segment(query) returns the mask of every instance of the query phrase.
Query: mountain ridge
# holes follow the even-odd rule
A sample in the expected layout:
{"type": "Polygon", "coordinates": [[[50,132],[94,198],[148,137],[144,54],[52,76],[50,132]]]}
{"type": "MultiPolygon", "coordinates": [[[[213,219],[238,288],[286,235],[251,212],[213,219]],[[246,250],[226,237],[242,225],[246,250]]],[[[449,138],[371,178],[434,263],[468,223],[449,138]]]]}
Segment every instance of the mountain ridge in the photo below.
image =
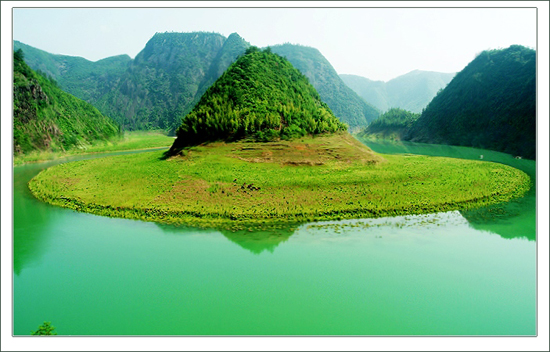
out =
{"type": "Polygon", "coordinates": [[[446,73],[431,71],[420,70],[416,69],[405,74],[394,78],[388,81],[371,80],[362,76],[347,74],[341,74],[340,76],[344,82],[360,96],[380,110],[384,112],[392,108],[399,108],[417,113],[421,112],[427,105],[439,90],[445,87],[451,80],[455,73],[446,73]]]}
{"type": "MultiPolygon", "coordinates": [[[[84,62],[94,70],[75,71],[71,66],[60,74],[55,55],[30,47],[27,59],[31,66],[39,67],[41,61],[51,64],[47,67],[42,63],[43,70],[59,82],[60,86],[68,92],[91,103],[103,113],[112,117],[126,129],[141,129],[160,128],[174,131],[180,121],[195,105],[206,90],[238,56],[242,54],[251,45],[235,32],[224,40],[222,34],[205,32],[171,33],[156,33],[148,42],[143,50],[132,60],[127,56],[118,56],[90,62],[82,58],[75,60],[84,62]],[[202,58],[192,51],[204,51],[204,45],[197,45],[190,53],[177,59],[168,43],[184,42],[186,37],[195,39],[208,37],[217,38],[218,43],[215,50],[202,58]],[[172,75],[175,71],[158,64],[162,62],[177,66],[177,60],[187,63],[187,67],[182,66],[188,74],[174,73],[180,77],[172,80],[165,76],[172,75]],[[100,60],[104,64],[114,62],[119,64],[107,72],[101,70],[100,60]],[[90,87],[83,89],[79,85],[86,81],[90,87]],[[153,51],[157,51],[156,58],[152,58],[153,51]]],[[[343,83],[328,61],[314,48],[302,49],[300,45],[286,47],[290,62],[296,66],[301,66],[303,72],[310,80],[330,107],[335,111],[340,119],[349,124],[351,128],[364,126],[378,116],[379,112],[367,103],[343,83]],[[299,53],[305,51],[313,51],[313,55],[289,55],[293,52],[299,53]],[[319,66],[323,70],[316,70],[313,66],[319,66]]],[[[14,42],[16,46],[26,46],[19,42],[14,42]]],[[[278,46],[274,46],[276,52],[278,46]]]]}

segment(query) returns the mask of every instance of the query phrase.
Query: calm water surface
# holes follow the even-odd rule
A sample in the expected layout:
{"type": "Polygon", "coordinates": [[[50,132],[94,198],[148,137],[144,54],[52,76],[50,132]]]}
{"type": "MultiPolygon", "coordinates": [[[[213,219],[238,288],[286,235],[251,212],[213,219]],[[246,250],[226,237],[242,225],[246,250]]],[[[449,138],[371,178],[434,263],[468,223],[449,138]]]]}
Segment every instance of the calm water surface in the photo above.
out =
{"type": "MultiPolygon", "coordinates": [[[[466,212],[451,212],[428,215],[305,224],[298,227],[272,232],[235,232],[178,227],[132,220],[102,217],[50,206],[34,199],[26,185],[31,178],[53,162],[14,167],[14,335],[27,335],[44,321],[51,321],[60,335],[418,335],[536,335],[536,244],[535,189],[523,198],[503,205],[466,212]]],[[[370,147],[381,153],[415,153],[473,158],[509,163],[525,171],[535,180],[535,162],[515,159],[504,154],[470,148],[366,142],[370,147]]]]}

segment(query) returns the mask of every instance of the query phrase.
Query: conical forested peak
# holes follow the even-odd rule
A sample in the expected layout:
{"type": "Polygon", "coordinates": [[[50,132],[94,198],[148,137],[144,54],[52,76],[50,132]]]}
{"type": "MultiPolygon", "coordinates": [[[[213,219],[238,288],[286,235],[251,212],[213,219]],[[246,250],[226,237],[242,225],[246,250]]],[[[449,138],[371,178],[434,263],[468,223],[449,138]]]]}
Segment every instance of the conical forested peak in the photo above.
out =
{"type": "Polygon", "coordinates": [[[319,95],[305,76],[292,66],[288,60],[271,52],[270,48],[262,50],[252,46],[247,49],[244,55],[237,59],[217,81],[207,90],[193,110],[182,119],[182,123],[177,132],[177,139],[172,148],[172,153],[185,146],[218,140],[232,141],[249,137],[262,141],[272,140],[278,138],[289,139],[300,136],[345,130],[347,126],[338,120],[327,105],[321,101],[319,95]]]}

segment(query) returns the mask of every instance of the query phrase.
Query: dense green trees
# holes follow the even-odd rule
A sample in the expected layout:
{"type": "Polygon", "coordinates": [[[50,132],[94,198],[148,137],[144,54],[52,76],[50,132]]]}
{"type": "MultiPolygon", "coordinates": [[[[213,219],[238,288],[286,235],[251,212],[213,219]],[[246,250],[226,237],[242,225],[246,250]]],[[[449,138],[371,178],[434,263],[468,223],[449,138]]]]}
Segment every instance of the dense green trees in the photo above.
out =
{"type": "Polygon", "coordinates": [[[24,53],[19,49],[14,54],[14,59],[13,104],[14,121],[13,140],[15,154],[24,154],[36,150],[45,150],[58,151],[65,150],[78,146],[89,144],[98,139],[106,139],[119,135],[119,127],[110,119],[104,116],[93,106],[59,89],[54,79],[41,76],[28,67],[24,60],[24,53]]]}
{"type": "Polygon", "coordinates": [[[412,126],[405,139],[418,142],[436,143],[469,146],[495,150],[534,159],[536,155],[536,54],[534,50],[517,45],[505,49],[484,51],[479,55],[450,82],[448,86],[433,99],[417,121],[412,126]]]}
{"type": "Polygon", "coordinates": [[[193,33],[156,33],[147,43],[145,47],[129,65],[127,70],[113,90],[101,98],[96,105],[102,111],[108,114],[128,129],[165,129],[173,132],[179,126],[180,118],[191,110],[204,92],[249,45],[236,32],[227,38],[217,33],[195,32],[193,33]]]}
{"type": "Polygon", "coordinates": [[[57,335],[57,332],[55,332],[55,327],[51,325],[51,322],[45,322],[41,325],[40,325],[36,331],[31,331],[31,335],[47,336],[56,335],[57,335]]]}
{"type": "Polygon", "coordinates": [[[359,137],[367,137],[371,135],[376,135],[385,138],[390,138],[401,139],[403,135],[408,131],[420,116],[421,115],[399,108],[392,108],[380,116],[358,134],[359,137]]]}
{"type": "Polygon", "coordinates": [[[306,135],[345,130],[346,126],[335,117],[328,106],[320,99],[319,95],[304,75],[294,68],[289,61],[267,50],[261,51],[255,47],[250,47],[243,56],[233,63],[223,75],[207,90],[193,110],[183,118],[181,125],[177,131],[177,139],[172,148],[172,153],[184,146],[217,140],[234,140],[253,136],[256,140],[263,141],[279,138],[289,139],[306,135]]]}

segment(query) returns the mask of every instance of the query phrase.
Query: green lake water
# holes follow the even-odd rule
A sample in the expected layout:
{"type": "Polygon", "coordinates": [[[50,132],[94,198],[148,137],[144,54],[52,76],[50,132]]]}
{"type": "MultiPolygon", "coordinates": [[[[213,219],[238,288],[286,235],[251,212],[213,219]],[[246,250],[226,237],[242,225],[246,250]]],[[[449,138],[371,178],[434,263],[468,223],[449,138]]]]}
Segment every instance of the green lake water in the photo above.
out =
{"type": "MultiPolygon", "coordinates": [[[[18,166],[14,168],[13,335],[27,335],[44,321],[51,321],[60,335],[536,335],[536,201],[534,188],[523,198],[501,205],[465,212],[452,212],[427,215],[304,224],[299,227],[264,233],[223,231],[178,227],[138,221],[97,216],[51,206],[33,199],[26,183],[41,170],[57,162],[18,166]]],[[[520,168],[529,174],[535,183],[535,161],[513,159],[505,154],[471,148],[380,142],[365,142],[379,153],[410,153],[478,159],[501,162],[520,168]]]]}

